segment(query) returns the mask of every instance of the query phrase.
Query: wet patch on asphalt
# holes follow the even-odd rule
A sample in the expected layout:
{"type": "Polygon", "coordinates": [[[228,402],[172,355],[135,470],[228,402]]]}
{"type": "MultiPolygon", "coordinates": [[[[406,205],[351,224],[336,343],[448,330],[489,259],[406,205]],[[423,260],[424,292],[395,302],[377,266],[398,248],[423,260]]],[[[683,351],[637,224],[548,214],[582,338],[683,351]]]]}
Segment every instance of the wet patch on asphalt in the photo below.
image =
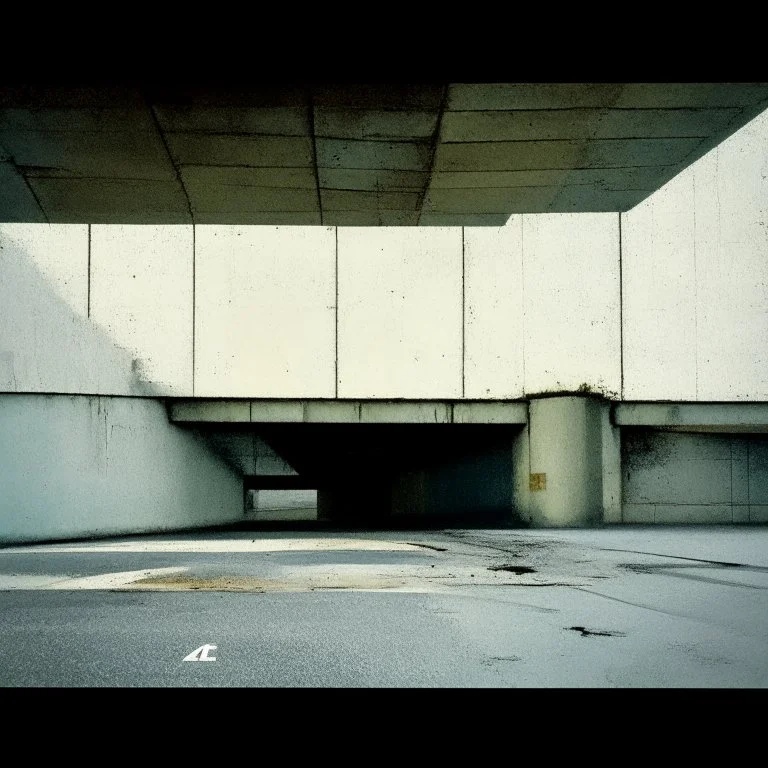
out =
{"type": "Polygon", "coordinates": [[[487,570],[494,571],[501,571],[510,572],[518,575],[535,573],[536,569],[526,566],[506,565],[490,566],[487,570]]]}
{"type": "Polygon", "coordinates": [[[626,636],[625,633],[613,631],[593,630],[588,629],[582,626],[573,626],[564,629],[580,632],[582,636],[595,636],[618,637],[622,637],[626,636]]]}
{"type": "Polygon", "coordinates": [[[446,547],[442,547],[415,542],[406,542],[408,545],[427,549],[440,552],[448,551],[446,547]]]}

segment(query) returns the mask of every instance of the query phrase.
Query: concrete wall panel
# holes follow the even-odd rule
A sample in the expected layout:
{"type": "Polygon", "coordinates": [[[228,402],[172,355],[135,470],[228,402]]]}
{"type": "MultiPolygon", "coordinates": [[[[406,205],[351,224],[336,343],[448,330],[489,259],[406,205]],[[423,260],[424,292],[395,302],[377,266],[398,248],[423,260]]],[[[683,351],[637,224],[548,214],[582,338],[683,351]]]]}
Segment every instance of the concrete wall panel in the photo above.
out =
{"type": "Polygon", "coordinates": [[[624,324],[624,395],[625,399],[713,401],[764,400],[768,397],[768,192],[768,112],[763,113],[622,217],[624,324]]]}
{"type": "Polygon", "coordinates": [[[667,432],[640,428],[624,428],[622,434],[623,523],[696,523],[707,524],[755,522],[750,506],[765,504],[768,499],[768,439],[755,435],[744,435],[667,432]]]}
{"type": "Polygon", "coordinates": [[[196,231],[195,396],[284,398],[299,397],[333,397],[335,392],[335,231],[329,227],[249,227],[197,226],[196,231]]]}
{"type": "Polygon", "coordinates": [[[0,249],[7,252],[2,256],[28,259],[30,264],[34,265],[49,286],[52,292],[66,303],[76,315],[83,317],[87,316],[88,298],[88,225],[60,224],[0,224],[0,249]]]}
{"type": "Polygon", "coordinates": [[[462,228],[385,228],[338,228],[339,319],[338,395],[344,398],[461,398],[462,392],[462,228]]]}
{"type": "Polygon", "coordinates": [[[505,227],[466,227],[464,231],[465,349],[465,397],[491,399],[519,398],[523,396],[523,281],[522,216],[512,216],[505,227]]]}
{"type": "Polygon", "coordinates": [[[526,394],[559,391],[575,391],[587,389],[609,395],[618,394],[621,384],[620,355],[619,259],[618,214],[541,214],[522,216],[524,292],[524,384],[526,394]]]}
{"type": "Polygon", "coordinates": [[[212,454],[196,436],[168,422],[163,404],[153,399],[21,394],[0,395],[0,486],[3,490],[0,506],[0,542],[4,543],[101,536],[191,528],[237,521],[243,516],[243,496],[241,479],[220,459],[212,454]]]}
{"type": "Polygon", "coordinates": [[[192,394],[192,370],[193,232],[191,226],[117,225],[94,225],[91,229],[91,316],[117,343],[130,351],[137,361],[140,376],[157,394],[187,396],[192,394]]]}
{"type": "Polygon", "coordinates": [[[82,225],[0,225],[0,392],[40,392],[126,394],[148,394],[150,389],[141,379],[131,351],[120,347],[107,332],[88,319],[88,226],[82,225]]]}

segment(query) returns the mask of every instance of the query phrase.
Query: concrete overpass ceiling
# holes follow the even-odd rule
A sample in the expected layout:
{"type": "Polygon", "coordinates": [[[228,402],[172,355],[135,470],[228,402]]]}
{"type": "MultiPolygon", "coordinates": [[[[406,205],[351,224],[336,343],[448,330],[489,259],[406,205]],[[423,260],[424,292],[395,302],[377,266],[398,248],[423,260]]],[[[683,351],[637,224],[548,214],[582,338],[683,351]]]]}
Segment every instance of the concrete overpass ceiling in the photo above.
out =
{"type": "Polygon", "coordinates": [[[363,226],[500,226],[514,213],[627,211],[768,107],[768,83],[491,83],[355,84],[169,87],[155,86],[0,86],[0,222],[320,225],[363,226]]]}

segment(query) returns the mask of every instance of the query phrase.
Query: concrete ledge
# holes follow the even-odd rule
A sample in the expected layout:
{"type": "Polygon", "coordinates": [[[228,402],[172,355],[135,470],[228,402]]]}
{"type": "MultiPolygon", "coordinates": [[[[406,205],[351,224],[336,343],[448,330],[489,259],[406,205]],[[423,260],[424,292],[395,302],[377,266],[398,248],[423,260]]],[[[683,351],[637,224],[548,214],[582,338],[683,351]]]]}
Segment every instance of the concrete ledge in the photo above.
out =
{"type": "Polygon", "coordinates": [[[684,427],[697,428],[702,431],[724,431],[730,427],[738,431],[747,431],[753,428],[757,431],[765,431],[768,427],[768,403],[620,403],[613,406],[613,422],[618,426],[684,427]]]}
{"type": "Polygon", "coordinates": [[[250,422],[250,401],[200,400],[183,400],[175,401],[171,400],[168,407],[170,421],[178,422],[250,422]]]}
{"type": "Polygon", "coordinates": [[[357,402],[345,401],[307,401],[305,407],[305,421],[311,423],[358,423],[360,420],[360,404],[357,402]]]}
{"type": "Polygon", "coordinates": [[[476,402],[474,403],[456,403],[453,407],[453,423],[494,424],[516,424],[525,425],[528,421],[528,402],[476,402]]]}
{"type": "Polygon", "coordinates": [[[304,401],[250,401],[250,422],[301,422],[305,421],[304,412],[304,401]]]}
{"type": "Polygon", "coordinates": [[[519,401],[465,402],[432,401],[318,400],[217,400],[195,399],[177,400],[169,399],[169,417],[172,422],[207,423],[372,423],[509,424],[526,425],[528,418],[528,403],[519,401]]]}
{"type": "Polygon", "coordinates": [[[361,423],[450,423],[450,407],[448,403],[428,402],[361,402],[361,423]]]}

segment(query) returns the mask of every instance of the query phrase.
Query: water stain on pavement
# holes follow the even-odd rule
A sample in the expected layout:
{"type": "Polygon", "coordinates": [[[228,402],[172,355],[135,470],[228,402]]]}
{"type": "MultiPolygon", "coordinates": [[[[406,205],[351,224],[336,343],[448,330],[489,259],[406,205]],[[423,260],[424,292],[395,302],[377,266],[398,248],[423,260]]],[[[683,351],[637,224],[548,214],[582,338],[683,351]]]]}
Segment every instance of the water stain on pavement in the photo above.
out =
{"type": "Polygon", "coordinates": [[[566,629],[580,632],[582,636],[597,636],[618,637],[622,637],[626,636],[625,633],[613,631],[590,630],[582,626],[574,626],[566,628],[566,629]]]}
{"type": "Polygon", "coordinates": [[[519,575],[532,573],[536,573],[536,569],[527,566],[505,565],[499,565],[497,566],[492,566],[488,567],[488,570],[493,571],[504,571],[513,573],[519,575]]]}

